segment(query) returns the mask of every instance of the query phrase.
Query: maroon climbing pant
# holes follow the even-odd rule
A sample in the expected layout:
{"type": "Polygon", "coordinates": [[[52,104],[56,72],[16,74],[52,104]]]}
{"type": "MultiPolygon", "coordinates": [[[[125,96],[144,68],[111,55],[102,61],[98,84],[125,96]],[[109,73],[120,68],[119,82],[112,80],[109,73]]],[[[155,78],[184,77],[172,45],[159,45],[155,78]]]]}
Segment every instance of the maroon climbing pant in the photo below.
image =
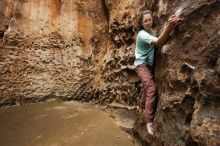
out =
{"type": "Polygon", "coordinates": [[[135,70],[137,73],[137,74],[141,80],[143,87],[142,94],[139,100],[139,108],[144,109],[145,109],[145,111],[147,122],[153,122],[154,116],[154,104],[155,100],[156,88],[154,83],[152,74],[150,70],[150,68],[148,68],[146,64],[141,64],[135,68],[135,70]]]}

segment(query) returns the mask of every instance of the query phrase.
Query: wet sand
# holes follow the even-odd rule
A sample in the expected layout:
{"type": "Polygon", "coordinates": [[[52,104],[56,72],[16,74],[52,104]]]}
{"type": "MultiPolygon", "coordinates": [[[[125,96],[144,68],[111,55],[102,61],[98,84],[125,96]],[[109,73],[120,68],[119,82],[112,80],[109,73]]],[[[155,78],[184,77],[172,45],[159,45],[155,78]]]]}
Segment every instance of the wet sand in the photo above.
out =
{"type": "Polygon", "coordinates": [[[92,105],[87,104],[83,104],[75,102],[50,102],[46,103],[42,103],[30,105],[22,106],[18,106],[7,108],[0,108],[0,146],[133,146],[135,145],[131,136],[116,125],[111,117],[109,117],[109,114],[101,110],[97,107],[92,105]]]}

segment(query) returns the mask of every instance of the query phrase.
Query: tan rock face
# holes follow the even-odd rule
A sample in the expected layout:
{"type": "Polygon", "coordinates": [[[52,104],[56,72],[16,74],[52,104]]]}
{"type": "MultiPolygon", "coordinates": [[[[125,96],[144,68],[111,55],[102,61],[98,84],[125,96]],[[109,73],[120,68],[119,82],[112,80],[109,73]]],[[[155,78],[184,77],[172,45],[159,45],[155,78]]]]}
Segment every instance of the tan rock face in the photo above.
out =
{"type": "Polygon", "coordinates": [[[94,73],[97,69],[96,64],[101,59],[102,52],[106,50],[107,36],[106,32],[108,27],[101,2],[99,1],[95,1],[88,3],[85,1],[72,1],[47,0],[45,1],[33,0],[27,1],[3,1],[2,7],[6,8],[1,11],[2,15],[2,22],[1,30],[5,31],[3,41],[3,45],[1,45],[1,102],[22,101],[37,101],[52,97],[81,98],[82,94],[85,94],[85,97],[89,98],[89,94],[93,89],[91,82],[93,79],[94,73]],[[8,22],[8,29],[5,30],[4,23],[8,22]]]}
{"type": "MultiPolygon", "coordinates": [[[[105,103],[115,101],[127,104],[135,104],[141,89],[140,83],[132,67],[134,59],[135,36],[138,30],[138,24],[139,14],[142,7],[147,7],[153,10],[156,24],[156,29],[160,31],[169,16],[175,13],[176,8],[186,6],[184,2],[173,0],[167,1],[161,0],[157,1],[127,0],[122,1],[110,0],[95,1],[71,0],[2,0],[0,4],[0,93],[1,105],[10,104],[42,101],[54,97],[87,101],[92,100],[101,103],[105,103]]],[[[181,15],[184,19],[163,47],[157,49],[155,75],[158,92],[158,105],[155,118],[157,139],[151,139],[144,130],[141,118],[137,122],[137,130],[147,142],[153,145],[219,145],[220,118],[219,113],[220,101],[220,54],[219,44],[220,32],[220,18],[219,14],[220,4],[218,0],[207,1],[203,0],[189,2],[181,15]]]]}

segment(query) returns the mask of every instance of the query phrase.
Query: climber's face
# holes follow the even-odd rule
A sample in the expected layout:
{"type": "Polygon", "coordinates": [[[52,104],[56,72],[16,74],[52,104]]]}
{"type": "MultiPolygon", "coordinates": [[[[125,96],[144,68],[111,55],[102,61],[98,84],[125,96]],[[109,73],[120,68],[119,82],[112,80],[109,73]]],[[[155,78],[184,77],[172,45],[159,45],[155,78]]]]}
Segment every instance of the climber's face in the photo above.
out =
{"type": "Polygon", "coordinates": [[[143,17],[142,22],[142,26],[143,24],[144,29],[152,29],[153,23],[153,19],[151,15],[152,14],[145,14],[143,17]]]}

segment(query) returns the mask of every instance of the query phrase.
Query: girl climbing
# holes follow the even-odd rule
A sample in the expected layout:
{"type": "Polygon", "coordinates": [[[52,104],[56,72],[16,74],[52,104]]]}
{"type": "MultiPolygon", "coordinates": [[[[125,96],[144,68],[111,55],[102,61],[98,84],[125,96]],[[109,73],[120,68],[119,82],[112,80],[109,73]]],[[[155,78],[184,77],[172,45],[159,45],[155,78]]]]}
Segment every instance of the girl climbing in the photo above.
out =
{"type": "Polygon", "coordinates": [[[155,45],[159,46],[163,44],[167,39],[172,31],[175,27],[180,21],[181,19],[173,14],[168,20],[168,22],[165,28],[158,38],[157,36],[156,38],[153,28],[153,19],[151,11],[147,10],[141,13],[141,24],[143,28],[139,31],[136,39],[135,58],[134,64],[135,66],[135,70],[141,81],[143,86],[143,89],[141,97],[139,101],[139,109],[141,110],[145,110],[146,117],[147,123],[147,129],[149,134],[153,135],[154,133],[154,104],[156,96],[155,93],[156,93],[156,89],[152,76],[152,71],[154,56],[154,47],[155,45]]]}

